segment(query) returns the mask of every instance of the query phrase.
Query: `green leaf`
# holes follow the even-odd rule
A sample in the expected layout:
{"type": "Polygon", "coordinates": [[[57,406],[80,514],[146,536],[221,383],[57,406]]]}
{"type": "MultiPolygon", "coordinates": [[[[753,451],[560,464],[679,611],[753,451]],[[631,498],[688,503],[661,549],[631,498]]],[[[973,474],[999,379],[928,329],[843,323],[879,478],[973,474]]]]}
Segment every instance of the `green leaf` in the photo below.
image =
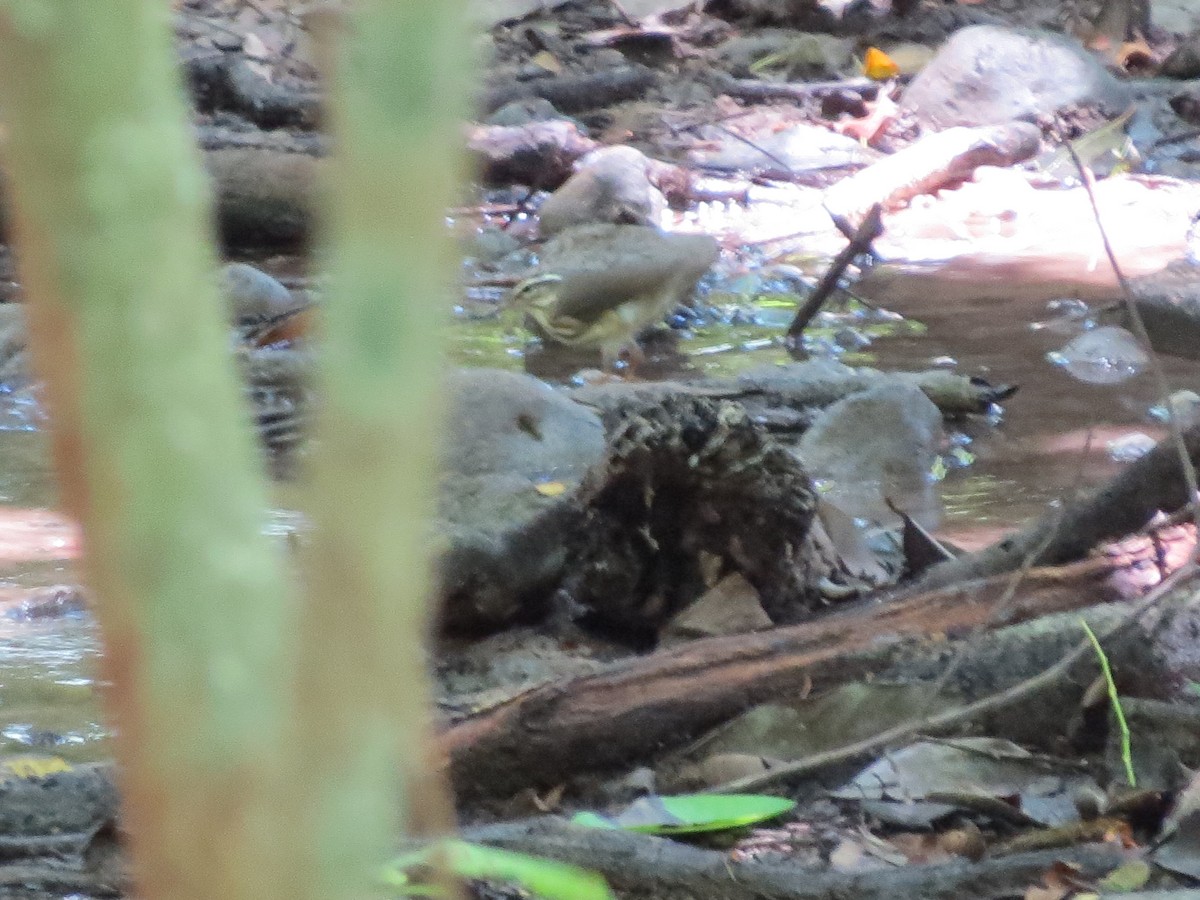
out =
{"type": "Polygon", "coordinates": [[[1112,871],[1101,880],[1098,886],[1107,892],[1124,893],[1142,890],[1148,882],[1152,873],[1149,863],[1143,860],[1130,860],[1112,871]]]}
{"type": "MultiPolygon", "coordinates": [[[[1125,162],[1131,151],[1131,143],[1125,130],[1135,110],[1131,107],[1125,113],[1088,133],[1068,142],[1084,165],[1092,169],[1107,159],[1114,166],[1125,162]]],[[[1042,172],[1056,178],[1075,178],[1078,172],[1067,146],[1061,146],[1043,158],[1042,172]]]]}
{"type": "Polygon", "coordinates": [[[465,879],[508,882],[516,884],[528,892],[553,900],[614,900],[603,876],[568,864],[456,840],[450,840],[424,850],[406,854],[393,860],[381,874],[381,881],[406,896],[432,896],[430,885],[412,882],[404,870],[420,865],[429,865],[440,852],[451,873],[465,879]]]}
{"type": "Polygon", "coordinates": [[[616,817],[605,817],[592,812],[579,813],[571,819],[576,824],[594,827],[620,828],[643,833],[660,834],[683,834],[734,829],[776,817],[794,808],[794,801],[766,795],[694,794],[673,796],[650,796],[639,799],[616,817]]]}
{"type": "Polygon", "coordinates": [[[577,813],[573,816],[571,821],[575,824],[583,826],[607,829],[617,829],[622,828],[613,819],[594,812],[586,811],[577,813]]]}

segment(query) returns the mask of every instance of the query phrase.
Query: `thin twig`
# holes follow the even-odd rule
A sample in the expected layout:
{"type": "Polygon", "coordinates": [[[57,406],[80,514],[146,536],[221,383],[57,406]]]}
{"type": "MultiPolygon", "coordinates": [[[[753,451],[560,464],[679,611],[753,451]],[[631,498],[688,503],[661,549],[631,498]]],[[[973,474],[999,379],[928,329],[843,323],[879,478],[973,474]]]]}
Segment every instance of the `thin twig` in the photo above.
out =
{"type": "Polygon", "coordinates": [[[608,0],[609,5],[614,9],[618,16],[627,26],[636,28],[640,27],[640,23],[623,8],[620,0],[608,0]]]}
{"type": "Polygon", "coordinates": [[[1179,133],[1164,136],[1155,141],[1151,146],[1151,150],[1155,150],[1165,146],[1190,141],[1200,136],[1200,128],[1192,128],[1179,133]]]}
{"type": "Polygon", "coordinates": [[[1030,571],[1055,537],[1061,522],[1061,516],[1052,528],[1048,529],[1042,541],[1028,552],[1022,561],[1022,565],[1010,577],[1004,591],[986,622],[982,623],[975,629],[973,634],[967,637],[934,684],[922,713],[926,713],[929,707],[943,691],[951,679],[971,653],[987,626],[999,621],[1008,614],[1013,598],[1030,571]]]}
{"type": "Polygon", "coordinates": [[[788,163],[777,155],[746,137],[739,134],[719,123],[710,123],[710,127],[717,129],[728,136],[745,144],[763,155],[769,160],[777,165],[786,173],[793,176],[796,174],[788,163]]]}
{"type": "MultiPolygon", "coordinates": [[[[1135,336],[1147,353],[1150,361],[1149,367],[1155,382],[1155,389],[1159,396],[1159,402],[1168,403],[1169,387],[1162,365],[1153,349],[1145,324],[1134,298],[1132,289],[1120,266],[1102,221],[1098,203],[1093,186],[1093,174],[1084,164],[1072,144],[1068,141],[1065,146],[1077,170],[1093,211],[1094,220],[1100,235],[1105,252],[1118,282],[1135,336]]],[[[1195,501],[1198,492],[1197,477],[1185,444],[1178,416],[1172,410],[1168,417],[1171,438],[1179,455],[1185,483],[1190,501],[1195,501]]],[[[1193,521],[1200,536],[1200,510],[1193,521]]]]}
{"type": "MultiPolygon", "coordinates": [[[[730,793],[756,790],[855,759],[922,732],[945,730],[1025,699],[1063,678],[1075,664],[1093,652],[1091,640],[1084,638],[1069,654],[1041,672],[1004,690],[970,703],[918,720],[910,720],[871,737],[839,748],[814,754],[776,768],[762,774],[738,779],[712,788],[715,793],[730,793]]],[[[1127,631],[1140,618],[1162,602],[1177,587],[1198,572],[1195,563],[1188,563],[1162,581],[1100,637],[1103,642],[1112,639],[1127,631]]]]}
{"type": "MultiPolygon", "coordinates": [[[[709,113],[699,116],[693,115],[687,116],[693,120],[682,124],[672,122],[670,116],[664,117],[663,124],[675,139],[681,134],[703,127],[719,124],[750,116],[754,111],[753,109],[741,109],[721,114],[715,118],[709,113]]],[[[681,114],[680,118],[684,118],[681,114]]]]}
{"type": "Polygon", "coordinates": [[[1162,531],[1185,524],[1193,524],[1200,508],[1195,500],[1161,518],[1149,522],[1141,529],[1130,537],[1145,537],[1156,538],[1162,531]]]}
{"type": "MultiPolygon", "coordinates": [[[[963,641],[957,653],[951,660],[935,684],[923,713],[927,712],[928,706],[938,697],[969,655],[973,652],[976,643],[985,628],[1006,616],[1016,592],[1056,537],[1061,526],[1063,506],[1056,507],[1057,517],[1039,542],[1030,549],[1023,559],[1020,567],[1014,571],[987,622],[975,629],[974,633],[963,641]]],[[[1082,464],[1076,469],[1075,478],[1068,495],[1075,496],[1082,480],[1083,470],[1082,464]]],[[[1092,431],[1089,426],[1084,447],[1084,458],[1089,453],[1092,441],[1092,431]]]]}
{"type": "Polygon", "coordinates": [[[840,278],[854,258],[868,251],[873,241],[882,234],[881,205],[877,203],[869,211],[846,247],[839,252],[804,304],[797,311],[786,333],[786,339],[794,348],[804,330],[836,287],[840,278]]]}

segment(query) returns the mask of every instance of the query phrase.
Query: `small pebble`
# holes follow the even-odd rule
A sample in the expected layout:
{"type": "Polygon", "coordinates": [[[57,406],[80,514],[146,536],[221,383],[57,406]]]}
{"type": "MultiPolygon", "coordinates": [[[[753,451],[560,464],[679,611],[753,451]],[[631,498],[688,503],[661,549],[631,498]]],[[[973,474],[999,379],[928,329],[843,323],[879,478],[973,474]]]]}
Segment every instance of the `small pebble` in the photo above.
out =
{"type": "Polygon", "coordinates": [[[259,320],[274,317],[295,308],[298,304],[288,289],[278,280],[253,266],[243,263],[230,263],[221,270],[221,285],[235,320],[259,320]]]}
{"type": "Polygon", "coordinates": [[[1110,458],[1118,462],[1130,462],[1143,456],[1156,445],[1156,441],[1151,437],[1142,433],[1133,433],[1108,442],[1107,447],[1110,458]]]}

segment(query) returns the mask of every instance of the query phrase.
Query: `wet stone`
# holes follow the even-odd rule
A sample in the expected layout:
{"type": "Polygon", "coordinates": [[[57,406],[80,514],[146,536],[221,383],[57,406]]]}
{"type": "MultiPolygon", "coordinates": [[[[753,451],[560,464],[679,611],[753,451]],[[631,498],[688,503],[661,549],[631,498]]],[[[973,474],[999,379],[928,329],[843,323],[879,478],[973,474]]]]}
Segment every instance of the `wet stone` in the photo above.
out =
{"type": "Polygon", "coordinates": [[[1021,30],[993,25],[979,25],[963,29],[952,36],[906,91],[901,104],[924,124],[936,128],[1001,124],[1016,120],[1032,121],[1078,107],[1097,107],[1112,117],[1124,112],[1130,101],[1130,92],[1075,40],[1050,32],[1021,30]]]}
{"type": "Polygon", "coordinates": [[[443,472],[438,501],[438,567],[443,623],[450,630],[481,632],[540,615],[567,559],[562,529],[574,515],[569,497],[587,468],[601,458],[606,442],[598,415],[533,377],[498,370],[472,369],[453,373],[448,384],[450,432],[443,449],[443,472]]]}

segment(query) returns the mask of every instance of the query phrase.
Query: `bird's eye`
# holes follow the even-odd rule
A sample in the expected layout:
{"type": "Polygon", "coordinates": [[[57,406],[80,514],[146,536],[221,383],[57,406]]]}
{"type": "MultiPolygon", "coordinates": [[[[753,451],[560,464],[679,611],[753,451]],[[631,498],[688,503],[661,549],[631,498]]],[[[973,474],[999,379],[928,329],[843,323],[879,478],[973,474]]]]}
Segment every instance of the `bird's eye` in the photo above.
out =
{"type": "Polygon", "coordinates": [[[519,283],[513,288],[512,299],[513,303],[525,303],[545,294],[548,288],[561,282],[561,276],[546,274],[532,277],[519,283]]]}

